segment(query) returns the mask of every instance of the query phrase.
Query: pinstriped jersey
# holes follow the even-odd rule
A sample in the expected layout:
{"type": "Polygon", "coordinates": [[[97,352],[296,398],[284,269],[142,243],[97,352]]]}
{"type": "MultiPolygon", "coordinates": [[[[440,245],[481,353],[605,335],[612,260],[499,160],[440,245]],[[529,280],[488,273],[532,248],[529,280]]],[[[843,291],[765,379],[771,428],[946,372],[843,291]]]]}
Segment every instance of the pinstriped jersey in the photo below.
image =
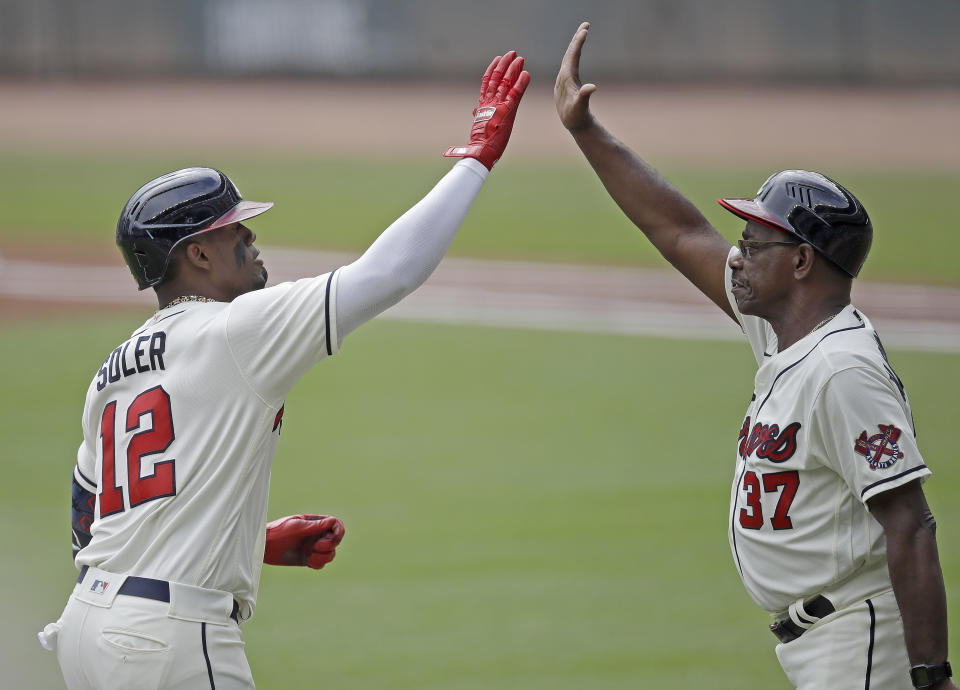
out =
{"type": "Polygon", "coordinates": [[[186,302],[160,310],[107,357],[88,388],[82,421],[83,437],[74,474],[79,483],[97,496],[90,543],[77,554],[76,563],[115,572],[167,580],[231,592],[240,603],[244,620],[252,615],[262,566],[270,473],[282,426],[283,400],[299,378],[314,364],[338,351],[335,308],[338,272],[246,293],[229,303],[186,302]]]}
{"type": "Polygon", "coordinates": [[[850,304],[830,321],[779,353],[777,339],[768,321],[740,313],[732,294],[728,265],[726,279],[728,298],[758,361],[753,394],[738,435],[730,507],[728,533],[733,556],[746,589],[757,604],[770,612],[782,612],[794,600],[831,589],[868,571],[886,577],[886,544],[882,528],[869,512],[865,501],[881,492],[930,475],[917,446],[911,408],[903,384],[891,366],[876,331],[864,315],[850,304]]]}

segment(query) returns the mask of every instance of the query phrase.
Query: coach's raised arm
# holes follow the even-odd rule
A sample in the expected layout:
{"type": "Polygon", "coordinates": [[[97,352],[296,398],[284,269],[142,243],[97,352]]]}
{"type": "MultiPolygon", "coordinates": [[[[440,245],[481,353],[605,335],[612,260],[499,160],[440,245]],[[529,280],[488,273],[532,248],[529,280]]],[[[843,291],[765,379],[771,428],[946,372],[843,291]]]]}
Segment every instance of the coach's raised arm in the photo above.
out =
{"type": "Polygon", "coordinates": [[[598,88],[592,83],[582,84],[580,77],[580,57],[591,24],[583,22],[575,33],[565,53],[555,82],[554,97],[559,118],[570,133],[612,198],[668,261],[732,318],[733,314],[726,297],[722,280],[724,266],[731,245],[711,225],[699,210],[669,182],[600,124],[589,109],[590,98],[598,88]]]}

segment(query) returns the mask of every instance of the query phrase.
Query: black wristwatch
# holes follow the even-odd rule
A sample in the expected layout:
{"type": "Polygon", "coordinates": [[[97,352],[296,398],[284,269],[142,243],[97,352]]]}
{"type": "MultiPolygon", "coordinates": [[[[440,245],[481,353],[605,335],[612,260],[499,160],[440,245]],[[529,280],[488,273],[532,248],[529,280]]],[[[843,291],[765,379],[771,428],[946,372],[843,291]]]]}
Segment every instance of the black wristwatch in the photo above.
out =
{"type": "Polygon", "coordinates": [[[914,687],[920,690],[930,690],[935,687],[944,680],[952,676],[952,669],[949,662],[947,660],[942,664],[936,665],[920,664],[912,667],[910,673],[911,679],[914,687]]]}

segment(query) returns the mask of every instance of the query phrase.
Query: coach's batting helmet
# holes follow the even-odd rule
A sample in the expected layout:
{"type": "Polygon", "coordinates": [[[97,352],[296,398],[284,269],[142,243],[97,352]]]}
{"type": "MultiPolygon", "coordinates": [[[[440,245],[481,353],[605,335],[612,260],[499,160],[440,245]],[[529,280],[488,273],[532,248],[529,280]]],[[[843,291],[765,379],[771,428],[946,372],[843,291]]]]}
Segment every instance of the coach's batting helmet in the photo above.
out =
{"type": "Polygon", "coordinates": [[[237,188],[225,174],[212,168],[196,167],[179,170],[159,177],[142,186],[129,200],[122,211],[117,226],[116,241],[130,270],[137,282],[140,290],[160,284],[167,270],[170,255],[175,246],[188,237],[248,219],[264,212],[273,206],[273,202],[256,202],[243,200],[237,188]]]}
{"type": "Polygon", "coordinates": [[[862,204],[846,189],[834,181],[819,173],[800,170],[786,170],[773,175],[762,185],[754,199],[726,198],[718,200],[721,205],[736,215],[791,234],[811,245],[830,261],[852,277],[856,277],[865,261],[872,242],[873,231],[871,222],[862,204]]]}

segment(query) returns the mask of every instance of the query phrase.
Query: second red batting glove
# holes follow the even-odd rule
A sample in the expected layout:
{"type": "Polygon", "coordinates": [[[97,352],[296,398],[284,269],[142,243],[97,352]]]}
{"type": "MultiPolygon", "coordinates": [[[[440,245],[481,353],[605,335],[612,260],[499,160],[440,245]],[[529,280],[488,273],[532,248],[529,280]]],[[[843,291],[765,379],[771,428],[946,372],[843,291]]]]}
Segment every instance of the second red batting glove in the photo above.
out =
{"type": "Polygon", "coordinates": [[[318,570],[334,559],[336,547],[342,539],[345,532],[343,523],[337,517],[311,514],[302,514],[278,519],[267,524],[266,529],[266,543],[264,557],[264,564],[292,566],[307,566],[318,570]]]}

